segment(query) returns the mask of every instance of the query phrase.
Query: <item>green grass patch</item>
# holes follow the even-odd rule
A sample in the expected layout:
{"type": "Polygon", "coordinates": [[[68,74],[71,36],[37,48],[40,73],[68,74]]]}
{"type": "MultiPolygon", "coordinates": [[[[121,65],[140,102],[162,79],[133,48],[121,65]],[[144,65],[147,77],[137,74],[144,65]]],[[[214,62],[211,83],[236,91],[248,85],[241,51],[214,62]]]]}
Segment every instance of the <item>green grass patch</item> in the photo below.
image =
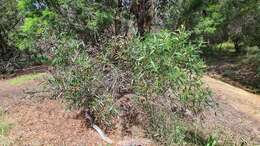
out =
{"type": "Polygon", "coordinates": [[[34,80],[43,76],[45,73],[39,73],[35,74],[32,74],[22,75],[9,80],[8,83],[12,85],[20,85],[27,82],[27,81],[34,80]]]}
{"type": "Polygon", "coordinates": [[[11,124],[10,124],[5,121],[0,121],[0,136],[5,136],[9,131],[11,127],[11,124]]]}
{"type": "Polygon", "coordinates": [[[224,42],[219,44],[218,43],[217,48],[224,50],[234,50],[235,46],[234,47],[234,43],[230,42],[224,42]]]}
{"type": "Polygon", "coordinates": [[[6,115],[0,107],[0,137],[3,136],[5,136],[9,131],[12,125],[8,123],[5,119],[6,119],[6,115]]]}
{"type": "Polygon", "coordinates": [[[6,120],[6,115],[0,107],[0,145],[2,146],[6,146],[11,145],[11,144],[10,140],[6,137],[8,133],[12,127],[12,124],[8,123],[6,120]]]}

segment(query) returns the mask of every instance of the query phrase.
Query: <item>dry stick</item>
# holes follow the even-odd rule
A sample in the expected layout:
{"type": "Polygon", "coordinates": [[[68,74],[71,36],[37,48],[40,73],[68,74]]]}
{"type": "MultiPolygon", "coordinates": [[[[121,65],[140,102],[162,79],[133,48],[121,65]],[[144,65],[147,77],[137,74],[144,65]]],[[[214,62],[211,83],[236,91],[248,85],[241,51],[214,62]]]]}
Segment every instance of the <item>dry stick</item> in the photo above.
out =
{"type": "Polygon", "coordinates": [[[106,135],[97,125],[93,124],[92,123],[92,128],[94,128],[98,133],[103,140],[108,143],[111,144],[114,142],[108,137],[106,135]]]}
{"type": "Polygon", "coordinates": [[[100,128],[96,125],[94,124],[94,120],[93,119],[85,109],[85,114],[84,115],[86,120],[90,122],[92,128],[96,130],[96,131],[100,136],[102,139],[103,140],[108,143],[111,144],[114,142],[108,137],[107,136],[101,129],[102,128],[100,128]]]}

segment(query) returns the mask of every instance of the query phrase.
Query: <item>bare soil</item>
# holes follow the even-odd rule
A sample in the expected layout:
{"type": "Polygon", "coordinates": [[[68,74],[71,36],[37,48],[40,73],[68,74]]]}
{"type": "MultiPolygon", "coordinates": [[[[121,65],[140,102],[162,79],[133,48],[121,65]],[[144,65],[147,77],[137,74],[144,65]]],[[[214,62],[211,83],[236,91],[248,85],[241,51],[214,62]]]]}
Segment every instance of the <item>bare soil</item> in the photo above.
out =
{"type": "Polygon", "coordinates": [[[249,142],[255,145],[260,144],[260,95],[253,94],[244,90],[226,83],[212,78],[207,76],[204,76],[203,80],[213,92],[213,98],[218,105],[214,108],[210,109],[204,113],[204,117],[201,123],[203,123],[203,127],[214,130],[217,127],[222,127],[226,133],[229,132],[231,137],[235,137],[233,138],[239,140],[238,143],[245,141],[249,142]]]}

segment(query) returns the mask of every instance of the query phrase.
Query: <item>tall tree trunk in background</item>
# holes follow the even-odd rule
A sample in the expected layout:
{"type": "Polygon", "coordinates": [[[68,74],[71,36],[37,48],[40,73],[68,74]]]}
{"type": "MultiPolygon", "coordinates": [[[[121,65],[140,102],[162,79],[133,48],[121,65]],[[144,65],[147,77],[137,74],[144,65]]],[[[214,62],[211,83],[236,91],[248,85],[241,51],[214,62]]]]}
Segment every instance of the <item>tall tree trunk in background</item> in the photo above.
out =
{"type": "Polygon", "coordinates": [[[234,44],[234,48],[236,52],[236,53],[240,54],[242,51],[242,49],[240,43],[240,39],[237,35],[233,40],[234,44]]]}
{"type": "Polygon", "coordinates": [[[3,58],[7,52],[7,47],[8,47],[7,43],[5,39],[0,32],[0,50],[1,48],[0,53],[1,58],[3,58]]]}
{"type": "Polygon", "coordinates": [[[234,46],[236,53],[240,54],[242,51],[242,49],[239,43],[239,40],[235,40],[234,42],[234,46]]]}
{"type": "Polygon", "coordinates": [[[139,36],[144,36],[144,35],[146,31],[149,32],[151,28],[152,21],[154,17],[155,11],[154,4],[154,0],[133,0],[132,4],[130,8],[131,14],[132,12],[135,16],[137,22],[138,32],[141,35],[139,36]]]}
{"type": "Polygon", "coordinates": [[[114,21],[115,25],[114,28],[115,26],[115,33],[116,35],[120,34],[121,27],[122,25],[121,18],[122,8],[123,8],[122,4],[122,0],[118,0],[118,4],[117,2],[118,7],[117,5],[118,11],[116,12],[115,23],[114,21]]]}

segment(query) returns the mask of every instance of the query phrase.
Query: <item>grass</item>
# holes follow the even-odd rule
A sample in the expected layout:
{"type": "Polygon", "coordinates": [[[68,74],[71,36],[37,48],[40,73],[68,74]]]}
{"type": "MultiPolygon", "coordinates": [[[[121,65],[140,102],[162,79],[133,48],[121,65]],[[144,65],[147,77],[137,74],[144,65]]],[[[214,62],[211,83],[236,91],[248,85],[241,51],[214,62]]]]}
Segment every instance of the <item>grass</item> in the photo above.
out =
{"type": "Polygon", "coordinates": [[[230,42],[222,42],[224,43],[219,43],[219,44],[215,46],[215,51],[221,52],[224,53],[233,53],[237,50],[235,50],[235,46],[234,43],[230,42]]]}
{"type": "Polygon", "coordinates": [[[5,146],[10,145],[10,141],[9,140],[6,136],[12,127],[12,124],[8,123],[6,120],[6,115],[0,107],[0,144],[1,146],[5,146]]]}
{"type": "Polygon", "coordinates": [[[5,136],[9,131],[11,127],[11,124],[8,123],[4,121],[0,121],[0,136],[5,136]]]}
{"type": "Polygon", "coordinates": [[[8,83],[15,86],[20,85],[28,81],[37,79],[38,78],[42,77],[45,73],[39,73],[35,74],[36,73],[32,74],[22,75],[9,80],[8,83]]]}
{"type": "Polygon", "coordinates": [[[235,47],[234,43],[230,42],[224,42],[219,44],[218,43],[217,48],[228,50],[236,48],[235,47]]]}

